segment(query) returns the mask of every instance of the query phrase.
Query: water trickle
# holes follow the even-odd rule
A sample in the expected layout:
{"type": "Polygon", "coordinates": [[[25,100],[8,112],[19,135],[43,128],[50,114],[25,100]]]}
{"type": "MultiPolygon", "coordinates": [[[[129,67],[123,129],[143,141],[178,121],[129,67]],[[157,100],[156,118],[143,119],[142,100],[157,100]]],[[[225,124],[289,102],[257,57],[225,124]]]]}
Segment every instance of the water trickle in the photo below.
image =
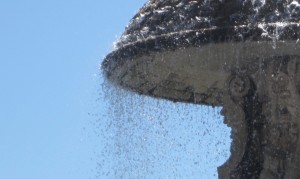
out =
{"type": "Polygon", "coordinates": [[[217,178],[217,167],[223,164],[230,155],[229,149],[230,145],[230,129],[223,124],[223,119],[219,114],[220,108],[215,108],[204,106],[180,103],[175,103],[163,100],[159,100],[130,93],[106,83],[103,88],[106,100],[106,110],[107,116],[98,121],[103,130],[99,131],[99,135],[105,139],[103,145],[106,146],[102,149],[100,160],[102,164],[98,168],[98,178],[184,178],[202,176],[205,178],[217,178]]]}

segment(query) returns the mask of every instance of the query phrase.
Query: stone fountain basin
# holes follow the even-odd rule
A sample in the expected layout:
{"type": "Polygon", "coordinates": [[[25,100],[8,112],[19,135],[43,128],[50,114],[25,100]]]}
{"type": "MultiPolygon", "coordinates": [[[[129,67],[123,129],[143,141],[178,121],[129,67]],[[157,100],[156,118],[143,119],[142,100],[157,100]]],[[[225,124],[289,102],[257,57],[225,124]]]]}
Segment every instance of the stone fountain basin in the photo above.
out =
{"type": "Polygon", "coordinates": [[[112,82],[126,89],[142,94],[169,100],[199,104],[204,104],[216,106],[222,106],[223,102],[222,96],[227,92],[226,84],[231,74],[237,72],[255,76],[264,74],[262,66],[264,62],[274,56],[295,55],[300,56],[300,29],[299,24],[288,24],[283,27],[278,28],[277,24],[268,24],[263,27],[251,27],[247,26],[216,28],[188,31],[174,33],[162,35],[140,40],[136,42],[125,45],[110,53],[105,59],[102,66],[105,76],[112,82]]]}

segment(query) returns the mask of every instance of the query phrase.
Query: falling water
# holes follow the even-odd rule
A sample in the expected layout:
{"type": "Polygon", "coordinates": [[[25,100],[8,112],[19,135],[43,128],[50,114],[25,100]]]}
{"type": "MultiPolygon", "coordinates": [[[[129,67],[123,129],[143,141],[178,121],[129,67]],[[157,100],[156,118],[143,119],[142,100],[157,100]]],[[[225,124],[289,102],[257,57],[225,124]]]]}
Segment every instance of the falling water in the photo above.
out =
{"type": "Polygon", "coordinates": [[[98,131],[100,136],[104,142],[99,158],[98,173],[98,178],[188,178],[192,177],[217,178],[217,167],[223,164],[230,155],[230,129],[223,124],[223,118],[219,115],[220,108],[214,108],[210,107],[180,103],[175,103],[163,100],[159,100],[134,94],[115,87],[108,83],[104,83],[103,87],[106,103],[106,112],[107,116],[99,120],[100,131],[98,131]]]}

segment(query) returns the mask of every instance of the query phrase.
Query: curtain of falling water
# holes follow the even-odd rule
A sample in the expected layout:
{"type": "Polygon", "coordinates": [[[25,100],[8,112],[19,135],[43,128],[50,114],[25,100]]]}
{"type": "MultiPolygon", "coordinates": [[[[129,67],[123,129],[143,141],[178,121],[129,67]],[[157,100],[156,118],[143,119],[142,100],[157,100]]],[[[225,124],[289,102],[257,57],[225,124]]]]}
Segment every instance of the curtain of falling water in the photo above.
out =
{"type": "Polygon", "coordinates": [[[105,114],[98,122],[99,128],[99,136],[101,139],[103,148],[100,149],[98,172],[98,178],[203,178],[217,178],[217,167],[223,164],[230,155],[230,128],[223,124],[223,117],[219,115],[220,108],[215,108],[204,106],[180,103],[175,103],[164,100],[137,95],[105,83],[103,86],[104,96],[106,105],[105,114]]]}

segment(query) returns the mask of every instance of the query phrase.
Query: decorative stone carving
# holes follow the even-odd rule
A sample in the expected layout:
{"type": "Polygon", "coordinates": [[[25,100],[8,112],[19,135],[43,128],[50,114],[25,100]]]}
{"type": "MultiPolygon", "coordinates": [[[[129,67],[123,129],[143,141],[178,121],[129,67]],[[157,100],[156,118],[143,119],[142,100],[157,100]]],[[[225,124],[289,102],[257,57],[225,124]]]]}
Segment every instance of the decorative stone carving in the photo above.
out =
{"type": "Polygon", "coordinates": [[[228,80],[226,85],[228,90],[228,94],[224,96],[224,106],[222,112],[226,124],[232,128],[232,136],[231,156],[225,164],[218,168],[219,178],[259,178],[263,179],[267,178],[289,179],[300,178],[300,172],[297,167],[300,161],[300,143],[299,139],[300,113],[300,95],[299,90],[300,58],[296,56],[279,56],[266,59],[260,66],[264,68],[264,72],[260,75],[243,73],[238,68],[234,71],[232,76],[228,80]]]}
{"type": "Polygon", "coordinates": [[[247,124],[244,111],[241,105],[237,105],[232,99],[229,95],[228,95],[224,97],[224,104],[226,104],[221,111],[221,113],[224,117],[224,123],[228,125],[232,129],[231,134],[232,142],[230,150],[231,154],[230,158],[225,162],[222,166],[218,167],[219,178],[235,178],[236,173],[234,173],[238,166],[244,155],[247,142],[248,131],[247,124]]]}
{"type": "MultiPolygon", "coordinates": [[[[300,178],[300,171],[297,167],[300,161],[300,142],[299,138],[300,128],[300,95],[299,91],[300,63],[300,57],[296,56],[278,56],[262,60],[263,64],[259,65],[263,68],[260,75],[253,73],[246,73],[248,69],[244,70],[236,69],[228,80],[226,85],[228,90],[228,94],[224,96],[224,106],[222,112],[224,116],[224,122],[232,128],[232,136],[231,156],[225,164],[218,168],[219,178],[247,178],[276,179],[289,179],[300,178]]],[[[243,65],[244,69],[249,65],[243,65]]]]}
{"type": "Polygon", "coordinates": [[[232,77],[231,77],[229,81],[229,91],[230,95],[234,98],[240,98],[246,95],[250,89],[250,82],[249,78],[245,76],[240,76],[236,75],[232,77]]]}
{"type": "Polygon", "coordinates": [[[298,110],[300,110],[299,105],[300,101],[298,83],[298,77],[299,57],[280,57],[273,60],[268,67],[268,76],[270,83],[268,84],[269,104],[267,108],[270,112],[266,114],[268,121],[264,135],[267,144],[264,147],[264,170],[262,171],[261,178],[300,178],[300,173],[299,169],[296,169],[299,164],[300,159],[299,158],[299,123],[300,118],[298,110]]]}
{"type": "MultiPolygon", "coordinates": [[[[252,81],[247,74],[238,74],[234,72],[227,82],[228,94],[224,101],[224,106],[222,110],[222,115],[224,115],[224,123],[232,128],[232,134],[231,155],[227,162],[222,166],[218,168],[219,178],[249,178],[258,177],[262,168],[261,145],[261,141],[256,138],[261,134],[261,118],[261,106],[258,100],[255,88],[253,86],[252,81]]],[[[237,69],[236,71],[241,71],[237,69]]]]}

